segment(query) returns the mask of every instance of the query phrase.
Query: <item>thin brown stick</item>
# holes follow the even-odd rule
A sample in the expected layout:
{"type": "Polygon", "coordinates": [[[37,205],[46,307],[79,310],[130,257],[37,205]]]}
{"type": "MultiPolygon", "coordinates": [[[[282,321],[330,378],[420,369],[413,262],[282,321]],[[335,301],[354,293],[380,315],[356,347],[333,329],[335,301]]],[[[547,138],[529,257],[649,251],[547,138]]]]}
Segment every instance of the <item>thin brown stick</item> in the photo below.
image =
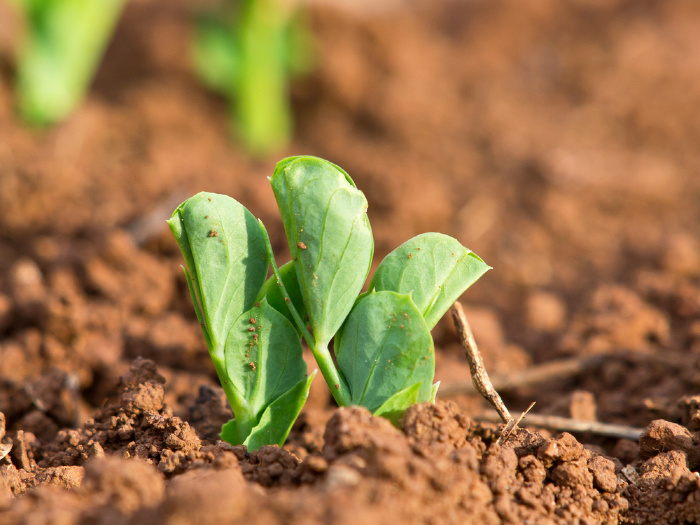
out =
{"type": "MultiPolygon", "coordinates": [[[[544,428],[557,431],[566,431],[580,433],[591,433],[599,435],[629,439],[634,441],[638,440],[642,433],[643,429],[624,425],[613,424],[594,421],[587,421],[549,415],[529,414],[525,417],[527,426],[544,428]]],[[[486,413],[481,416],[475,418],[476,420],[496,423],[500,422],[500,418],[495,417],[492,413],[486,413]]]]}
{"type": "Polygon", "coordinates": [[[483,363],[483,360],[477,346],[472,332],[460,302],[455,302],[451,308],[451,314],[456,328],[463,346],[469,364],[473,384],[477,391],[495,408],[503,422],[508,424],[512,419],[510,413],[490,380],[483,363]]]}
{"type": "Polygon", "coordinates": [[[520,423],[531,410],[535,406],[536,402],[532,402],[526,410],[516,419],[511,419],[506,425],[502,431],[497,441],[498,444],[505,442],[510,436],[517,428],[520,423]]]}
{"type": "MultiPolygon", "coordinates": [[[[499,374],[493,376],[492,381],[494,388],[498,391],[513,391],[519,388],[540,384],[553,380],[559,380],[574,377],[586,371],[596,367],[611,359],[621,359],[635,363],[649,361],[665,364],[672,367],[685,366],[686,362],[669,353],[657,354],[638,352],[618,352],[620,351],[573,358],[557,360],[535,365],[513,374],[499,374]]],[[[447,397],[459,394],[467,395],[477,393],[476,387],[470,382],[457,382],[442,385],[439,391],[440,397],[447,397]]]]}

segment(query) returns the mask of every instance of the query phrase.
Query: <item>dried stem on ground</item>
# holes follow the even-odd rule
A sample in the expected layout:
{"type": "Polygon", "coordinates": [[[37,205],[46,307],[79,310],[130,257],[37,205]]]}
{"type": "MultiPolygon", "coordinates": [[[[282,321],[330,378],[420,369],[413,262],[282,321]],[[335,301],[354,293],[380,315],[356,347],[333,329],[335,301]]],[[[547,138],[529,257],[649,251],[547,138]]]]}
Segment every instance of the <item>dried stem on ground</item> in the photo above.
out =
{"type": "Polygon", "coordinates": [[[507,424],[512,420],[510,413],[492,383],[487,373],[480,353],[477,346],[472,332],[463,309],[459,302],[455,302],[451,308],[451,314],[462,344],[469,364],[473,384],[477,391],[495,408],[503,422],[507,424]]]}
{"type": "MultiPolygon", "coordinates": [[[[499,391],[512,391],[524,387],[541,384],[554,379],[563,379],[570,378],[600,365],[612,358],[621,359],[632,362],[654,361],[672,367],[687,366],[687,361],[683,361],[681,357],[669,353],[657,354],[634,352],[618,352],[613,352],[553,361],[532,366],[516,373],[495,375],[492,380],[493,388],[499,391]]],[[[469,395],[480,391],[471,382],[460,382],[441,385],[440,392],[441,398],[459,394],[469,395]]]]}
{"type": "MultiPolygon", "coordinates": [[[[557,431],[566,431],[580,433],[593,433],[598,435],[622,438],[637,441],[641,435],[643,429],[629,426],[592,421],[579,420],[557,416],[533,414],[527,414],[527,426],[544,428],[557,431]]],[[[500,418],[495,417],[493,414],[487,413],[474,419],[495,423],[500,422],[500,418]]]]}
{"type": "Polygon", "coordinates": [[[498,444],[505,442],[515,430],[520,423],[532,409],[537,402],[532,402],[526,410],[516,419],[511,419],[502,430],[500,435],[497,441],[498,444]]]}

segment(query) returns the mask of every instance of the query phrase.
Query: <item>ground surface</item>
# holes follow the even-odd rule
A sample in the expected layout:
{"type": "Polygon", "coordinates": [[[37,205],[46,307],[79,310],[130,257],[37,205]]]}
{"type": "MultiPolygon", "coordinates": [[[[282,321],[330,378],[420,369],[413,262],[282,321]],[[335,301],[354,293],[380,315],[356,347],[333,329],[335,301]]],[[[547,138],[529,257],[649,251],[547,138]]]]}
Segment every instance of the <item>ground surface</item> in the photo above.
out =
{"type": "MultiPolygon", "coordinates": [[[[316,75],[293,86],[298,135],[288,150],[266,160],[252,160],[227,140],[224,103],[198,86],[187,60],[187,10],[173,1],[130,3],[87,102],[70,121],[44,134],[23,129],[12,112],[8,31],[0,31],[0,455],[0,523],[187,523],[340,523],[408,522],[443,523],[692,523],[700,520],[700,131],[700,7],[696,2],[553,0],[532,2],[417,2],[391,10],[337,11],[319,5],[312,13],[320,48],[316,75]],[[286,243],[266,177],[282,155],[315,154],[343,166],[367,195],[376,243],[375,262],[407,238],[427,230],[453,234],[495,267],[462,298],[491,375],[511,375],[563,357],[590,363],[574,374],[502,391],[513,412],[536,400],[535,412],[646,428],[640,441],[522,429],[502,445],[495,444],[495,427],[474,422],[490,409],[474,395],[455,394],[450,402],[415,407],[406,414],[401,431],[359,409],[335,410],[320,379],[284,450],[270,448],[251,454],[216,442],[216,431],[228,417],[182,279],[179,254],[163,223],[176,204],[198,190],[230,193],[265,221],[281,254],[286,243]]],[[[468,370],[453,328],[445,320],[436,327],[437,377],[445,386],[467,380],[468,370]]]]}

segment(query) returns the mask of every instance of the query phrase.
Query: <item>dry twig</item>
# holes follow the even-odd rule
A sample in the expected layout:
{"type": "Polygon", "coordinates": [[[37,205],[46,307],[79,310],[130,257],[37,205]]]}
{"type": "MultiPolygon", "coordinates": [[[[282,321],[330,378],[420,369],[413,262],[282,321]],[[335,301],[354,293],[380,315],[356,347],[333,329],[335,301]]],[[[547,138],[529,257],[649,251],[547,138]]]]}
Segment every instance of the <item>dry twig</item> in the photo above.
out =
{"type": "Polygon", "coordinates": [[[456,328],[465,351],[466,356],[469,364],[473,384],[476,389],[496,410],[504,423],[509,423],[512,419],[511,415],[490,380],[484,366],[482,358],[477,346],[472,332],[460,303],[455,302],[451,308],[451,314],[456,328]]]}
{"type": "MultiPolygon", "coordinates": [[[[643,429],[629,426],[592,421],[579,420],[557,416],[533,414],[527,414],[527,426],[538,427],[558,431],[566,431],[580,433],[591,433],[604,436],[623,438],[637,441],[641,435],[643,429]]],[[[474,419],[488,422],[497,423],[501,420],[490,413],[486,413],[474,419]]]]}
{"type": "MultiPolygon", "coordinates": [[[[682,366],[686,366],[687,362],[672,354],[666,353],[621,352],[612,352],[552,361],[532,366],[516,373],[495,375],[492,380],[493,386],[497,391],[513,391],[520,388],[544,383],[554,380],[559,380],[574,377],[586,371],[597,367],[611,359],[621,359],[632,363],[649,362],[656,362],[675,368],[682,366]]],[[[442,385],[439,392],[442,398],[460,394],[470,395],[478,391],[471,382],[459,382],[442,385]]]]}
{"type": "Polygon", "coordinates": [[[532,402],[528,408],[516,419],[511,419],[506,425],[502,431],[497,441],[498,444],[505,442],[515,430],[520,423],[531,410],[537,402],[532,402]]]}

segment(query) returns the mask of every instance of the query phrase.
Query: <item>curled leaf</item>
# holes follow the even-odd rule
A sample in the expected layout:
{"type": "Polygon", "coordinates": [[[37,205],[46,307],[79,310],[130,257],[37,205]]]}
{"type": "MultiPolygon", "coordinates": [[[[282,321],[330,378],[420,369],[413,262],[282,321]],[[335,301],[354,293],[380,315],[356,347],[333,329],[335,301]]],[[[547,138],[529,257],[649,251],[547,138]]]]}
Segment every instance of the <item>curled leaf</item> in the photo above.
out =
{"type": "Polygon", "coordinates": [[[282,217],[291,253],[315,340],[319,347],[325,347],[339,328],[349,312],[367,277],[373,251],[373,240],[366,212],[367,202],[363,194],[356,188],[347,174],[332,163],[313,157],[294,157],[280,161],[271,179],[272,186],[282,217]]]}
{"type": "Polygon", "coordinates": [[[193,302],[215,364],[223,359],[223,346],[232,324],[243,312],[253,306],[256,297],[266,278],[268,264],[264,239],[256,219],[244,206],[228,196],[202,192],[185,201],[176,209],[168,223],[186,261],[188,281],[193,302]]]}

